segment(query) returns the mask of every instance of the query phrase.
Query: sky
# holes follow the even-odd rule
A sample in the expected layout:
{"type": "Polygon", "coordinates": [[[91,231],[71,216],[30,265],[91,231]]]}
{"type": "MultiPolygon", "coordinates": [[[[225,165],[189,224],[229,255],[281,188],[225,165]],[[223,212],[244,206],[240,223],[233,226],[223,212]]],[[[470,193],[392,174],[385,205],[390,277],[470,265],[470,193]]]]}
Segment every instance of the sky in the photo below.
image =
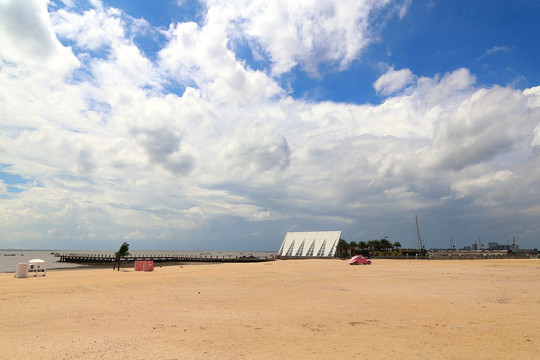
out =
{"type": "Polygon", "coordinates": [[[540,1],[429,0],[178,0],[164,1],[97,0],[0,0],[0,248],[75,249],[116,249],[124,240],[134,249],[217,250],[278,250],[287,231],[340,231],[346,241],[367,241],[384,237],[405,247],[417,247],[416,214],[425,248],[462,247],[477,242],[507,244],[514,238],[521,248],[540,248],[540,22],[540,1]]]}

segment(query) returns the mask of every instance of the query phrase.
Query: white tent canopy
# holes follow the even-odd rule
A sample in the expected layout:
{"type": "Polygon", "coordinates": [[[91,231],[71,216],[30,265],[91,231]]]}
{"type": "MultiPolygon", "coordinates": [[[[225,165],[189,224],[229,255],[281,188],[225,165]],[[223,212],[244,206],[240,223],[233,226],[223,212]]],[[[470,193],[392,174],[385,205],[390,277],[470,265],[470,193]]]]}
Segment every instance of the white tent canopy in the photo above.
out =
{"type": "Polygon", "coordinates": [[[279,252],[279,257],[334,257],[336,253],[338,243],[341,236],[341,231],[322,231],[318,232],[287,232],[279,252]]]}
{"type": "Polygon", "coordinates": [[[30,272],[34,271],[35,272],[34,277],[35,275],[36,277],[39,272],[43,272],[43,276],[46,276],[47,264],[48,263],[44,260],[40,259],[32,259],[28,261],[29,269],[30,272]]]}
{"type": "Polygon", "coordinates": [[[41,259],[32,259],[27,262],[30,264],[46,264],[46,261],[41,259]]]}

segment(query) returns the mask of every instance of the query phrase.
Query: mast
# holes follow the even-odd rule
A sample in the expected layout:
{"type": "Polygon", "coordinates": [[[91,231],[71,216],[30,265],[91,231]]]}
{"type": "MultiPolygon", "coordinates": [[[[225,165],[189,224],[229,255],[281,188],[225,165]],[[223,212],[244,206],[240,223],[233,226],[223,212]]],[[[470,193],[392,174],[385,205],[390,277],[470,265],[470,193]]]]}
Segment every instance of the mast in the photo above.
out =
{"type": "Polygon", "coordinates": [[[420,235],[419,227],[418,222],[418,218],[417,214],[415,214],[416,220],[416,228],[417,234],[418,246],[418,250],[421,252],[424,247],[423,242],[420,235]]]}

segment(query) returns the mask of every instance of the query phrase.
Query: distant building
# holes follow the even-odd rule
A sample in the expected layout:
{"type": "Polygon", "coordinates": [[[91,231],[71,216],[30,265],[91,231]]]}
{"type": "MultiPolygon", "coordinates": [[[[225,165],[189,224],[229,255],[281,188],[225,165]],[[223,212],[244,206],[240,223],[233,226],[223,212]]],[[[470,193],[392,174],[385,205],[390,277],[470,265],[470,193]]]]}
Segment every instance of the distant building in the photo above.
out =
{"type": "Polygon", "coordinates": [[[278,254],[278,256],[282,258],[291,257],[335,257],[338,243],[341,236],[342,231],[322,231],[320,232],[287,232],[284,239],[278,254]]]}
{"type": "MultiPolygon", "coordinates": [[[[518,251],[519,249],[519,245],[506,245],[498,244],[498,242],[488,242],[488,250],[507,250],[518,251]]],[[[464,250],[478,250],[478,245],[474,242],[471,247],[467,246],[464,247],[464,250]]]]}
{"type": "Polygon", "coordinates": [[[417,256],[421,256],[425,255],[424,250],[425,252],[425,249],[421,250],[417,249],[401,249],[400,252],[401,252],[401,256],[412,256],[416,257],[417,256]]]}
{"type": "Polygon", "coordinates": [[[488,243],[489,247],[487,247],[491,250],[509,250],[518,251],[519,249],[519,245],[508,245],[510,244],[504,245],[498,244],[498,242],[490,242],[488,243]]]}

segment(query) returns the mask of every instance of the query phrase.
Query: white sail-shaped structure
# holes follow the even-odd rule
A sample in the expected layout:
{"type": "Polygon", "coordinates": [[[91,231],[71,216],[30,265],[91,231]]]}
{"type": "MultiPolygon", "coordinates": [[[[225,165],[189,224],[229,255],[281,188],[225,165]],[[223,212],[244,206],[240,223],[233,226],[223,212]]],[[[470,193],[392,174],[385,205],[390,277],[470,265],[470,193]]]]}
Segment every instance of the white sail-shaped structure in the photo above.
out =
{"type": "Polygon", "coordinates": [[[278,254],[280,258],[293,257],[334,257],[336,253],[338,243],[341,236],[341,231],[320,231],[318,232],[287,232],[284,239],[278,254]]]}

